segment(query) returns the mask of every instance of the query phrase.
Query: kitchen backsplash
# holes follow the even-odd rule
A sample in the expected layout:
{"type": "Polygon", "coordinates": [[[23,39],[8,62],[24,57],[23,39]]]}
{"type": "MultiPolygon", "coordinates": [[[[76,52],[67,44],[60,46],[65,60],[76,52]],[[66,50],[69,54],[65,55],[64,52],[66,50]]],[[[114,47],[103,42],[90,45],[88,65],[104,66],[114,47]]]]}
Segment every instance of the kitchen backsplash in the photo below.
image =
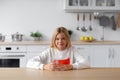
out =
{"type": "MultiPolygon", "coordinates": [[[[81,13],[79,13],[79,26],[80,28],[84,26],[88,29],[90,24],[92,27],[92,31],[88,30],[86,32],[81,31],[81,30],[79,31],[76,29],[78,25],[77,18],[77,13],[65,13],[64,8],[63,10],[64,5],[63,4],[63,0],[25,0],[0,0],[0,33],[3,33],[1,34],[6,35],[6,41],[11,41],[11,35],[17,32],[22,33],[23,35],[23,40],[28,41],[33,39],[34,38],[30,37],[30,33],[36,31],[40,31],[43,35],[42,39],[40,40],[51,40],[52,35],[55,28],[61,26],[63,26],[74,31],[71,37],[71,40],[79,40],[80,36],[86,35],[90,35],[94,37],[98,40],[101,40],[101,36],[102,38],[104,33],[104,40],[116,40],[116,41],[120,40],[120,28],[117,27],[116,30],[113,30],[113,25],[111,24],[112,22],[110,21],[110,25],[105,27],[103,32],[103,27],[99,25],[99,20],[94,18],[95,16],[93,15],[96,15],[92,13],[92,18],[91,24],[90,22],[89,19],[89,13],[86,13],[85,16],[85,23],[83,23],[83,14],[81,13]]],[[[110,14],[100,13],[100,16],[106,16],[106,15],[111,19],[112,16],[115,16],[115,24],[116,22],[117,17],[116,13],[112,13],[110,14]]]]}

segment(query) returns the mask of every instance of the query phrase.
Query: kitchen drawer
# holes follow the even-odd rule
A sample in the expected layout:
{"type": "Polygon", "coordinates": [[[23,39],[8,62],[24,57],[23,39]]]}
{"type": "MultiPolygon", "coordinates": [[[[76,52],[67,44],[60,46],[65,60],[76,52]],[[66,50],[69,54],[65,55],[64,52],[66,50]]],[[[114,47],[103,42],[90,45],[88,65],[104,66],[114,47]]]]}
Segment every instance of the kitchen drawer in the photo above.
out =
{"type": "Polygon", "coordinates": [[[0,46],[0,52],[27,52],[26,46],[24,45],[4,45],[0,46]]]}
{"type": "Polygon", "coordinates": [[[27,46],[27,52],[29,53],[30,51],[30,53],[34,52],[34,53],[38,52],[42,52],[44,50],[48,48],[48,45],[29,45],[31,46],[27,46]]]}

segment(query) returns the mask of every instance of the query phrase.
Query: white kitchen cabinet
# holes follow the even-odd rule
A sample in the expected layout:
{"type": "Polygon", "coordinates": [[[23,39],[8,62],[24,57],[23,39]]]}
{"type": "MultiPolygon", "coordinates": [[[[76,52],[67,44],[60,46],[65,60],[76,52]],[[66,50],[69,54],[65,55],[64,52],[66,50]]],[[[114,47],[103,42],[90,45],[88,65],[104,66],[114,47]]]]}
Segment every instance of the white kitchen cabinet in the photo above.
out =
{"type": "Polygon", "coordinates": [[[40,55],[41,52],[48,48],[48,45],[28,45],[27,48],[27,60],[28,60],[36,56],[40,55]]]}
{"type": "Polygon", "coordinates": [[[120,5],[120,0],[65,0],[65,8],[64,8],[66,12],[118,12],[119,11],[120,13],[120,7],[119,9],[120,5]]]}
{"type": "Polygon", "coordinates": [[[110,58],[109,62],[109,66],[112,67],[120,67],[120,45],[111,45],[113,46],[109,47],[109,52],[110,50],[109,55],[110,55],[109,60],[110,58]]]}
{"type": "Polygon", "coordinates": [[[109,63],[109,59],[110,55],[109,54],[109,50],[108,46],[102,45],[93,45],[93,55],[92,53],[93,59],[93,67],[107,67],[109,63]]]}
{"type": "MultiPolygon", "coordinates": [[[[102,44],[98,45],[93,45],[95,44],[89,45],[90,44],[86,45],[72,45],[74,46],[78,49],[81,54],[84,57],[90,62],[91,67],[120,67],[120,45],[106,45],[102,44]]],[[[48,45],[28,45],[27,48],[27,60],[28,60],[33,57],[36,56],[40,55],[40,53],[44,50],[48,48],[48,45]]]]}
{"type": "Polygon", "coordinates": [[[94,45],[93,50],[94,48],[93,55],[93,67],[120,67],[120,61],[119,63],[120,59],[120,45],[94,45]]]}
{"type": "Polygon", "coordinates": [[[93,46],[89,45],[74,45],[79,51],[84,58],[86,58],[89,62],[92,68],[93,65],[92,56],[92,48],[91,47],[93,46]]]}
{"type": "Polygon", "coordinates": [[[92,44],[94,45],[73,45],[76,46],[82,55],[87,59],[88,59],[88,60],[90,63],[91,67],[120,67],[120,45],[103,45],[105,44],[100,45],[96,45],[92,44]]]}
{"type": "Polygon", "coordinates": [[[85,12],[93,8],[89,7],[92,6],[90,4],[90,0],[65,0],[65,11],[68,12],[85,12]]]}

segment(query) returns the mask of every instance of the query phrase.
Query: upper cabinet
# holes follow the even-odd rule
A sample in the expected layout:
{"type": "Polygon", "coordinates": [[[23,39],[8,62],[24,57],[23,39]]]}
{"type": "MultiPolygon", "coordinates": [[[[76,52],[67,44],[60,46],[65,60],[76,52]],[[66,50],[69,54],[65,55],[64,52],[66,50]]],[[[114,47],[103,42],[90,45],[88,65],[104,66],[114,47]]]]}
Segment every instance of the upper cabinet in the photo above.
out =
{"type": "Polygon", "coordinates": [[[66,12],[120,12],[120,0],[65,0],[65,8],[64,8],[66,12]]]}

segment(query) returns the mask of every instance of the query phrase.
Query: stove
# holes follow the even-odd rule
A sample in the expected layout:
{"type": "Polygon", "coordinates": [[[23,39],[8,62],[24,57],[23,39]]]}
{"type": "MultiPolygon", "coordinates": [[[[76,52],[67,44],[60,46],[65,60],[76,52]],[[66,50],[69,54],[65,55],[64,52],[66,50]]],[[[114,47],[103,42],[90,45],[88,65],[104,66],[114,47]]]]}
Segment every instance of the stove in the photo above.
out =
{"type": "Polygon", "coordinates": [[[27,54],[26,46],[22,46],[12,45],[7,46],[9,45],[3,45],[1,46],[0,47],[0,67],[12,67],[10,68],[15,67],[25,67],[27,62],[27,56],[26,58],[27,54]]]}

